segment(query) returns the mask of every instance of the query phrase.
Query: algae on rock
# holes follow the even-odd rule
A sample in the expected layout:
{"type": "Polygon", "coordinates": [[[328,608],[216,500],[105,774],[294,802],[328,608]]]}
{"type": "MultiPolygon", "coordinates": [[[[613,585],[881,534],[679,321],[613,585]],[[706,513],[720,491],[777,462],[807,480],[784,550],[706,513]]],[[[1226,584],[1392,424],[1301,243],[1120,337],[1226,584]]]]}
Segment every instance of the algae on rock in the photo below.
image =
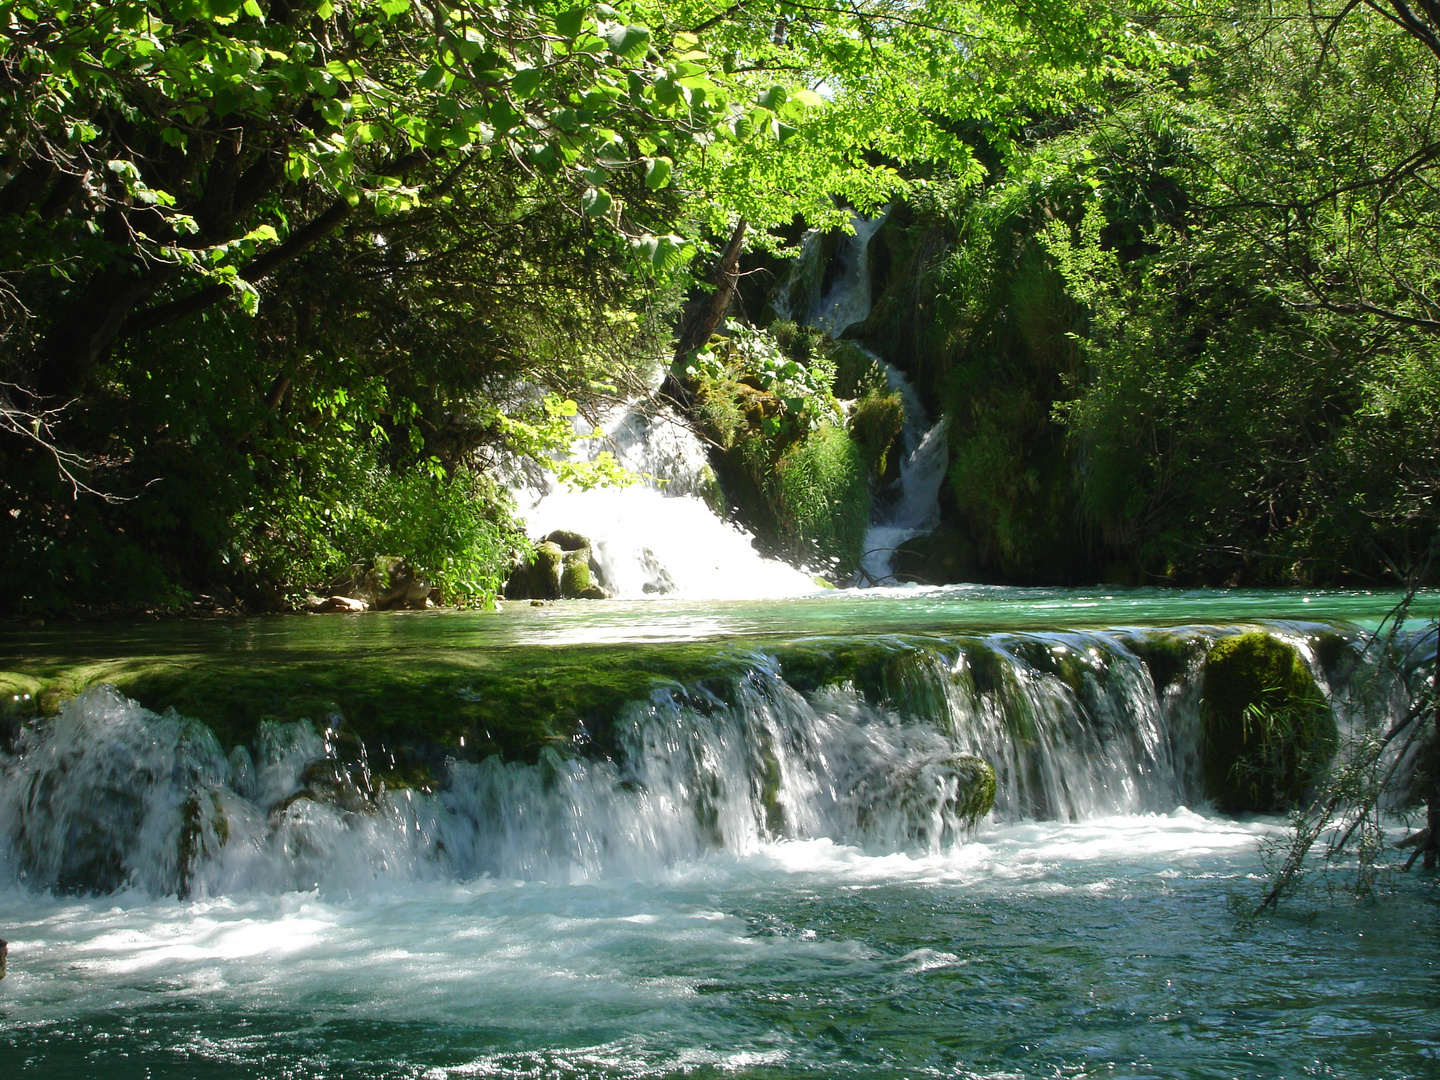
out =
{"type": "Polygon", "coordinates": [[[1205,658],[1202,706],[1204,768],[1207,794],[1225,811],[1268,811],[1295,807],[1324,774],[1338,746],[1338,731],[1332,711],[1303,658],[1293,646],[1265,632],[1257,631],[1220,639],[1205,658]]]}

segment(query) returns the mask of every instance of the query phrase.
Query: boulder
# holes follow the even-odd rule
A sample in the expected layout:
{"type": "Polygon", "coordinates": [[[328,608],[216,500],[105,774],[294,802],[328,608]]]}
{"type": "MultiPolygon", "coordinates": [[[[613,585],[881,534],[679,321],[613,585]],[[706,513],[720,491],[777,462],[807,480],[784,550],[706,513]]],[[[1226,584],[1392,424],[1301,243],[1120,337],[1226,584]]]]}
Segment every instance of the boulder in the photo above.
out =
{"type": "Polygon", "coordinates": [[[1224,811],[1273,811],[1296,806],[1326,770],[1338,746],[1338,732],[1333,713],[1305,662],[1293,646],[1261,630],[1224,638],[1214,644],[1205,658],[1201,707],[1203,728],[1202,748],[1207,795],[1224,811]]]}
{"type": "Polygon", "coordinates": [[[508,599],[534,599],[547,600],[560,598],[561,592],[561,574],[564,551],[558,543],[546,540],[536,546],[533,557],[529,561],[517,563],[506,583],[505,594],[508,599]]]}
{"type": "Polygon", "coordinates": [[[580,534],[567,530],[554,530],[537,545],[534,556],[527,562],[517,562],[506,584],[505,595],[510,599],[552,600],[561,598],[572,599],[608,599],[610,595],[598,581],[600,567],[593,554],[589,540],[580,534]]]}
{"type": "Polygon", "coordinates": [[[439,592],[418,569],[402,558],[381,555],[367,568],[362,564],[353,564],[349,576],[331,583],[332,596],[327,600],[320,600],[321,605],[346,601],[361,602],[366,607],[358,608],[340,603],[323,609],[329,611],[423,609],[435,606],[439,592]]]}

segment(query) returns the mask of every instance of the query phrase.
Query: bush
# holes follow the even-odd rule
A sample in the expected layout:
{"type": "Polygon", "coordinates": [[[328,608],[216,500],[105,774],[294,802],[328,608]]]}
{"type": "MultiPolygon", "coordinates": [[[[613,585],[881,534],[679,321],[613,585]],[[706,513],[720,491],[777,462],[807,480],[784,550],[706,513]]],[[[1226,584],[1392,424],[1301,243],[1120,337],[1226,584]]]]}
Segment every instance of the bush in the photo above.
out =
{"type": "Polygon", "coordinates": [[[903,430],[906,418],[902,399],[898,393],[882,393],[871,390],[857,401],[851,413],[849,429],[853,438],[858,445],[867,468],[872,475],[879,477],[885,474],[888,462],[889,450],[903,430]]]}

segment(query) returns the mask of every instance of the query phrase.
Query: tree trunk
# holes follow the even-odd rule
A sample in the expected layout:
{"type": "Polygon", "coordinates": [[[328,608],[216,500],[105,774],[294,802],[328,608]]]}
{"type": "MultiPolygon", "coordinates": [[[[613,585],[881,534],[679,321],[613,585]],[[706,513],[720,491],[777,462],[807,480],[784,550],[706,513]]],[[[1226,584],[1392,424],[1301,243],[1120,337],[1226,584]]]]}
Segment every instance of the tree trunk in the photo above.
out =
{"type": "Polygon", "coordinates": [[[725,249],[717,261],[713,273],[715,287],[711,296],[692,311],[681,332],[676,350],[677,358],[703,346],[714,333],[721,323],[734,295],[739,276],[739,260],[748,223],[742,217],[737,224],[725,249]]]}

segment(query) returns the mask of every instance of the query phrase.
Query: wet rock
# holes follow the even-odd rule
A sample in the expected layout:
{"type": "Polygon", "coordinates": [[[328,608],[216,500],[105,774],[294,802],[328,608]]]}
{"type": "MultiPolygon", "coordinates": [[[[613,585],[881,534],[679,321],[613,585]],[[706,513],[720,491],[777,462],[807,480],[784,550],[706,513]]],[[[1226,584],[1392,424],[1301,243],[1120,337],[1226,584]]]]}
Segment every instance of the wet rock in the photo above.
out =
{"type": "Polygon", "coordinates": [[[564,550],[557,542],[546,540],[537,545],[533,557],[528,561],[517,564],[506,583],[505,594],[508,599],[552,600],[561,597],[561,578],[564,550]]]}
{"type": "Polygon", "coordinates": [[[1297,805],[1327,768],[1339,742],[1334,716],[1306,663],[1292,645],[1259,630],[1219,640],[1205,658],[1202,703],[1204,769],[1207,793],[1223,811],[1277,811],[1297,805]]]}
{"type": "Polygon", "coordinates": [[[971,829],[993,809],[997,788],[995,772],[987,762],[972,754],[957,753],[940,755],[907,763],[891,773],[871,777],[857,787],[857,822],[864,833],[877,841],[910,845],[932,846],[955,840],[955,831],[971,829]]]}
{"type": "Polygon", "coordinates": [[[8,942],[0,938],[0,979],[4,978],[6,973],[8,953],[8,942]]]}
{"type": "Polygon", "coordinates": [[[556,529],[544,538],[544,542],[557,544],[562,550],[568,552],[591,548],[591,543],[588,538],[572,530],[556,529]]]}
{"type": "Polygon", "coordinates": [[[327,598],[311,597],[307,600],[307,610],[316,614],[339,613],[359,613],[369,610],[369,604],[364,600],[347,596],[333,595],[327,598]]]}

